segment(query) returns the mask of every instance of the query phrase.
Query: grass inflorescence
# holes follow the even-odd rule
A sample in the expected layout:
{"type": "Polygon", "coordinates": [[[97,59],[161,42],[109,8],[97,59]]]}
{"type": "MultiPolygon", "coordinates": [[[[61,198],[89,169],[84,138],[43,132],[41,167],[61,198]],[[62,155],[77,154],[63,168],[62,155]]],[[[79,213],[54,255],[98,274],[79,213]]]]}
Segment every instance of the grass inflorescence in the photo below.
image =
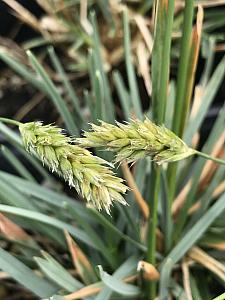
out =
{"type": "Polygon", "coordinates": [[[136,119],[124,124],[118,122],[114,125],[101,121],[100,125],[91,124],[92,131],[84,133],[84,137],[76,139],[76,141],[80,146],[87,147],[102,147],[108,150],[116,152],[116,162],[121,162],[125,160],[128,162],[134,162],[147,156],[152,156],[153,160],[159,165],[166,162],[172,162],[180,160],[192,155],[196,152],[187,146],[182,140],[171,131],[164,126],[158,126],[147,118],[143,121],[136,119]]]}
{"type": "Polygon", "coordinates": [[[53,125],[44,125],[40,122],[28,122],[30,123],[20,124],[19,127],[26,150],[30,152],[35,151],[43,163],[49,167],[52,172],[55,172],[66,180],[72,188],[74,186],[78,193],[82,195],[87,201],[95,207],[100,210],[103,208],[110,214],[110,207],[114,201],[116,201],[126,205],[126,202],[121,194],[126,194],[127,188],[122,179],[115,176],[110,168],[110,164],[106,161],[98,157],[93,155],[87,150],[73,144],[72,139],[64,134],[61,129],[53,125]]]}

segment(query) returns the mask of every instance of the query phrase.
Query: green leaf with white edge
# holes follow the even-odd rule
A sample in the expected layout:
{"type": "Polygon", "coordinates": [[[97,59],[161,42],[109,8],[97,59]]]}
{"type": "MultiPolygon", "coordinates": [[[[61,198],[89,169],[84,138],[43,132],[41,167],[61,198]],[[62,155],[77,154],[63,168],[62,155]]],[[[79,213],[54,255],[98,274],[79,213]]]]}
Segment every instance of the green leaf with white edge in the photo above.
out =
{"type": "MultiPolygon", "coordinates": [[[[136,271],[138,262],[138,258],[136,257],[130,257],[113,273],[112,277],[120,280],[132,274],[136,271]]],[[[104,287],[102,290],[95,299],[96,300],[110,300],[113,293],[112,289],[108,287],[104,287]]]]}
{"type": "Polygon", "coordinates": [[[11,68],[23,78],[34,86],[39,90],[45,93],[46,93],[46,90],[44,84],[37,78],[33,72],[24,66],[25,65],[21,63],[7,54],[2,51],[0,51],[0,59],[3,61],[11,68]]]}
{"type": "Polygon", "coordinates": [[[23,145],[22,140],[19,135],[19,134],[16,133],[6,125],[1,122],[0,123],[0,132],[6,137],[9,142],[11,142],[15,147],[15,145],[20,146],[22,146],[23,145]]]}
{"type": "Polygon", "coordinates": [[[72,85],[69,80],[65,71],[53,47],[51,45],[47,50],[53,65],[54,65],[55,70],[57,71],[61,78],[65,88],[65,90],[67,93],[70,99],[73,106],[75,113],[76,111],[75,119],[76,125],[79,127],[77,128],[82,128],[84,125],[85,120],[84,119],[81,112],[80,105],[79,101],[74,89],[73,89],[72,85]]]}
{"type": "Polygon", "coordinates": [[[83,284],[76,279],[71,276],[64,267],[55,260],[52,256],[47,253],[43,251],[42,253],[44,257],[44,258],[37,257],[33,257],[41,269],[46,275],[46,276],[58,285],[69,292],[73,292],[83,287],[83,284]]]}
{"type": "Polygon", "coordinates": [[[9,182],[11,186],[15,189],[28,196],[32,196],[40,200],[45,202],[62,209],[63,208],[67,209],[66,208],[66,203],[68,203],[76,209],[76,210],[82,218],[89,222],[94,220],[91,216],[86,207],[73,199],[61,193],[53,191],[45,187],[35,183],[25,180],[14,175],[12,175],[2,171],[0,171],[0,178],[2,178],[9,182]]]}
{"type": "Polygon", "coordinates": [[[78,240],[81,241],[89,246],[98,250],[97,246],[93,244],[92,240],[90,238],[83,230],[76,228],[71,225],[61,221],[55,218],[45,215],[41,213],[25,209],[14,207],[7,205],[0,204],[0,211],[3,212],[23,217],[29,219],[41,222],[42,223],[50,225],[61,230],[66,230],[74,237],[78,240]]]}
{"type": "Polygon", "coordinates": [[[130,31],[129,25],[128,14],[126,8],[123,12],[123,19],[124,45],[125,57],[126,69],[131,97],[131,99],[136,116],[140,119],[144,118],[143,117],[143,113],[142,110],[140,97],[137,82],[136,76],[132,60],[131,52],[130,31]]]}
{"type": "Polygon", "coordinates": [[[56,287],[45,279],[39,277],[30,269],[20,261],[6,251],[1,248],[0,249],[0,269],[2,270],[11,276],[11,277],[24,286],[33,293],[42,298],[50,297],[52,295],[56,293],[57,289],[56,287]]]}
{"type": "Polygon", "coordinates": [[[103,84],[104,91],[103,91],[105,103],[107,110],[106,112],[107,114],[105,122],[106,121],[113,123],[115,119],[115,110],[112,99],[111,94],[109,81],[106,74],[104,70],[103,61],[101,55],[101,44],[99,36],[98,31],[95,13],[93,11],[90,16],[91,17],[91,21],[93,28],[93,37],[92,35],[94,47],[93,48],[93,55],[95,62],[96,67],[95,70],[98,68],[100,72],[103,84]]]}
{"type": "Polygon", "coordinates": [[[77,127],[74,122],[73,118],[65,102],[59,93],[59,92],[47,73],[38,61],[31,51],[27,50],[27,54],[33,67],[37,74],[41,77],[43,84],[44,84],[47,91],[47,94],[50,98],[55,106],[62,117],[67,127],[67,128],[71,134],[78,134],[79,132],[77,127]]]}
{"type": "Polygon", "coordinates": [[[113,77],[117,91],[119,98],[123,111],[124,117],[126,121],[130,121],[129,120],[131,116],[131,105],[130,96],[125,86],[123,79],[121,75],[118,71],[114,71],[113,73],[113,77]]]}
{"type": "Polygon", "coordinates": [[[176,245],[163,261],[161,273],[160,286],[160,299],[165,299],[165,295],[167,294],[170,274],[171,274],[172,268],[186,253],[202,236],[219,215],[225,210],[225,192],[199,220],[184,236],[176,245]],[[169,266],[167,265],[169,262],[169,266]]]}
{"type": "Polygon", "coordinates": [[[131,297],[135,297],[139,295],[140,295],[141,291],[139,288],[139,287],[129,284],[125,283],[122,281],[116,278],[104,271],[101,265],[98,266],[100,277],[101,279],[106,286],[115,292],[122,295],[131,297]]]}
{"type": "Polygon", "coordinates": [[[32,175],[26,168],[22,162],[21,164],[21,162],[12,151],[8,148],[4,146],[0,146],[0,150],[3,155],[7,160],[21,176],[30,181],[36,182],[34,181],[36,181],[34,177],[32,175]]]}
{"type": "Polygon", "coordinates": [[[4,180],[6,179],[0,177],[0,196],[2,201],[6,204],[7,204],[18,207],[23,208],[33,209],[36,210],[36,208],[30,201],[29,197],[25,195],[23,195],[19,192],[16,190],[11,188],[10,181],[4,180]]]}

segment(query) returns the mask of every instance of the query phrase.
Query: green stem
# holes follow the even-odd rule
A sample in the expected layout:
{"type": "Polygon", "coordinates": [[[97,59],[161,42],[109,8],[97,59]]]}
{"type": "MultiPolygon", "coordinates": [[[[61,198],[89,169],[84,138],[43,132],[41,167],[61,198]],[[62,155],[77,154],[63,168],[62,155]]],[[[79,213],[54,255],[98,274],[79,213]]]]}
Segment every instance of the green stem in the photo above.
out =
{"type": "MultiPolygon", "coordinates": [[[[175,107],[174,111],[173,126],[173,132],[182,138],[183,132],[183,125],[182,127],[183,120],[185,120],[188,113],[188,108],[189,106],[184,103],[189,100],[185,98],[187,83],[187,76],[189,61],[190,42],[192,29],[192,25],[194,10],[194,0],[185,1],[184,17],[183,28],[183,33],[181,41],[180,59],[179,62],[177,78],[177,87],[175,107]],[[186,110],[182,109],[187,106],[186,110]]],[[[177,163],[173,163],[169,165],[167,175],[168,173],[168,191],[167,224],[167,231],[165,237],[165,244],[166,252],[170,251],[172,241],[171,234],[172,219],[171,216],[171,208],[174,197],[175,196],[176,188],[177,163]]]]}
{"type": "MultiPolygon", "coordinates": [[[[154,121],[159,124],[164,123],[166,109],[169,77],[170,69],[170,57],[172,33],[172,29],[174,13],[174,0],[167,1],[159,0],[156,14],[157,16],[154,41],[154,44],[152,56],[152,66],[153,90],[152,94],[153,112],[154,121]]],[[[160,167],[153,165],[152,177],[152,198],[150,203],[151,215],[149,219],[148,244],[148,248],[147,259],[151,264],[155,265],[156,261],[156,232],[158,220],[157,218],[160,187],[160,167]]],[[[150,300],[155,299],[157,286],[156,282],[150,282],[149,287],[148,296],[150,300]]]]}
{"type": "Polygon", "coordinates": [[[192,25],[194,10],[194,0],[185,1],[184,18],[183,29],[183,33],[181,41],[181,49],[180,51],[181,55],[180,57],[177,78],[178,78],[177,83],[176,103],[175,108],[173,122],[173,129],[174,133],[181,137],[182,137],[183,133],[181,123],[182,125],[182,120],[186,118],[188,111],[183,110],[184,102],[185,101],[184,96],[186,92],[187,76],[188,67],[189,63],[190,42],[192,29],[192,25]]]}
{"type": "Polygon", "coordinates": [[[208,159],[217,163],[225,165],[225,161],[221,159],[213,157],[207,154],[196,150],[195,153],[197,155],[206,159],[208,159]]]}
{"type": "MultiPolygon", "coordinates": [[[[154,265],[155,265],[156,261],[156,231],[158,219],[157,220],[158,205],[160,186],[160,167],[155,165],[152,171],[152,183],[153,193],[150,205],[151,207],[151,215],[149,221],[148,242],[148,246],[147,261],[154,265]]],[[[155,298],[156,292],[156,283],[152,281],[149,285],[149,299],[151,300],[155,298]]]]}
{"type": "Polygon", "coordinates": [[[17,126],[18,126],[22,123],[20,122],[18,122],[18,121],[6,118],[0,117],[0,122],[2,122],[10,124],[17,126]]]}

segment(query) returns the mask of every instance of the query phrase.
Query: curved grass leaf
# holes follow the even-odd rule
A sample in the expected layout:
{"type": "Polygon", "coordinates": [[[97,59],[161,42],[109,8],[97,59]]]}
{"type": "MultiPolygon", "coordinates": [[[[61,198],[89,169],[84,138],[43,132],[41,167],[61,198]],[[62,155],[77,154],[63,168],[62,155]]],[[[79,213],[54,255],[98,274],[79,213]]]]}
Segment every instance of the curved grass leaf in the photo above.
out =
{"type": "Polygon", "coordinates": [[[23,217],[29,219],[41,222],[52,226],[57,228],[61,230],[66,230],[74,237],[78,240],[83,242],[89,246],[98,250],[97,246],[93,244],[92,240],[90,238],[85,232],[80,229],[76,228],[69,224],[63,222],[55,218],[45,215],[41,213],[25,209],[14,207],[7,205],[0,204],[0,211],[3,212],[23,217]]]}
{"type": "Polygon", "coordinates": [[[45,279],[39,277],[30,269],[26,266],[20,261],[6,251],[1,248],[0,249],[0,269],[6,272],[11,275],[11,277],[17,281],[39,297],[44,298],[49,297],[54,294],[55,294],[57,290],[56,287],[49,282],[45,279]]]}
{"type": "Polygon", "coordinates": [[[160,299],[165,299],[164,295],[168,293],[167,292],[169,281],[169,277],[171,273],[173,267],[186,253],[202,236],[204,233],[214,221],[225,209],[225,192],[217,201],[199,220],[186,234],[176,245],[164,260],[161,273],[162,274],[160,282],[160,299]],[[167,266],[169,262],[169,267],[167,266]]]}
{"type": "MultiPolygon", "coordinates": [[[[112,277],[120,280],[127,276],[131,275],[134,271],[136,271],[138,260],[136,257],[130,257],[116,270],[112,276],[112,277]]],[[[108,287],[106,287],[102,289],[102,290],[95,299],[96,300],[110,300],[113,293],[112,289],[108,287]]]]}
{"type": "Polygon", "coordinates": [[[65,102],[59,93],[56,87],[50,78],[47,73],[38,61],[31,51],[27,50],[27,54],[33,67],[36,72],[41,78],[47,92],[47,93],[50,97],[54,105],[55,105],[63,119],[68,129],[71,134],[78,134],[79,132],[71,114],[65,102]]]}
{"type": "Polygon", "coordinates": [[[44,258],[36,257],[34,258],[37,263],[41,269],[46,275],[46,276],[58,285],[69,292],[73,292],[83,287],[83,286],[77,279],[73,278],[67,270],[55,260],[52,256],[45,252],[42,252],[44,258]]]}
{"type": "Polygon", "coordinates": [[[98,267],[101,279],[105,285],[115,292],[122,295],[132,297],[136,297],[141,294],[139,293],[141,292],[139,288],[136,286],[129,284],[127,284],[118,279],[113,276],[109,275],[108,273],[103,270],[102,266],[99,265],[98,267]]]}

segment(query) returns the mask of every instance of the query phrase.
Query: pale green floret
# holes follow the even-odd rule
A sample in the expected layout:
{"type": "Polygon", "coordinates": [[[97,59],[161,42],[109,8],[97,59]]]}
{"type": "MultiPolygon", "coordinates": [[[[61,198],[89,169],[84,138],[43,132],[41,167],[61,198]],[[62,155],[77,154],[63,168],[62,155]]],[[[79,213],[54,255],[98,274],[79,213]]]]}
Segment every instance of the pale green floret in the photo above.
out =
{"type": "Polygon", "coordinates": [[[100,125],[91,124],[92,131],[84,133],[84,137],[76,139],[77,144],[84,147],[101,147],[116,152],[116,162],[120,162],[125,160],[128,162],[134,162],[139,159],[143,158],[147,156],[152,156],[153,160],[158,164],[177,161],[185,158],[196,153],[190,148],[177,136],[171,131],[164,126],[158,126],[147,118],[143,121],[137,120],[133,120],[129,123],[122,124],[116,121],[116,125],[108,124],[102,121],[100,125]]]}
{"type": "MultiPolygon", "coordinates": [[[[61,129],[52,125],[44,125],[40,122],[30,122],[32,123],[21,124],[19,128],[27,151],[36,153],[44,164],[48,166],[50,170],[55,172],[59,175],[80,193],[93,206],[100,210],[103,208],[110,214],[110,206],[116,201],[126,205],[126,202],[121,194],[125,194],[128,188],[123,184],[123,180],[115,176],[112,171],[107,165],[113,165],[100,158],[92,155],[89,151],[77,145],[73,145],[73,139],[64,135],[61,129]]],[[[112,135],[106,132],[105,138],[112,138],[112,135]]]]}

